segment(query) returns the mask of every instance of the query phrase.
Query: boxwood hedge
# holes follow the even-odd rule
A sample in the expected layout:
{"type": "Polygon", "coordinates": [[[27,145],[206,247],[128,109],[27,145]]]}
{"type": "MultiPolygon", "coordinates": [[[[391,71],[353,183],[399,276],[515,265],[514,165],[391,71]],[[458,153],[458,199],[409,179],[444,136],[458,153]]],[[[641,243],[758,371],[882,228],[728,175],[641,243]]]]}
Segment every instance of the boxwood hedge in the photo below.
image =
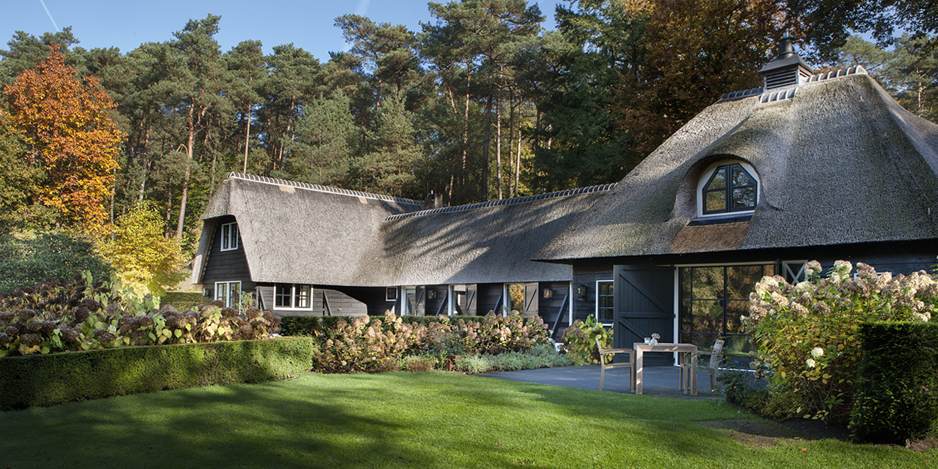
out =
{"type": "Polygon", "coordinates": [[[921,437],[933,430],[938,422],[938,323],[877,322],[860,325],[863,354],[856,383],[857,391],[850,419],[850,429],[859,440],[886,443],[903,443],[907,440],[921,437]]]}
{"type": "Polygon", "coordinates": [[[52,405],[71,401],[179,388],[217,384],[261,382],[291,377],[310,370],[314,351],[316,346],[312,338],[297,337],[269,340],[223,342],[141,347],[129,347],[57,354],[0,358],[0,410],[52,405]]]}

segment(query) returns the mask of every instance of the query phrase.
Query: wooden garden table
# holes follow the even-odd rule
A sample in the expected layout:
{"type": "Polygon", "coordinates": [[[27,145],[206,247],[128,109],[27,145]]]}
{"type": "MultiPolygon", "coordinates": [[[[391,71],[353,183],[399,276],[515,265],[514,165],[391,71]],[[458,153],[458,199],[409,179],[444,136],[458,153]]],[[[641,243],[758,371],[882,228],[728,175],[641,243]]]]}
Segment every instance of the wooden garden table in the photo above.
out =
{"type": "MultiPolygon", "coordinates": [[[[653,345],[637,342],[632,346],[635,353],[635,379],[634,388],[636,394],[642,394],[643,364],[643,352],[680,352],[696,354],[698,350],[697,346],[692,344],[674,343],[660,343],[653,345]]],[[[696,360],[693,359],[691,369],[691,394],[697,396],[697,371],[696,360]]],[[[682,379],[681,387],[686,395],[687,390],[682,379]]]]}

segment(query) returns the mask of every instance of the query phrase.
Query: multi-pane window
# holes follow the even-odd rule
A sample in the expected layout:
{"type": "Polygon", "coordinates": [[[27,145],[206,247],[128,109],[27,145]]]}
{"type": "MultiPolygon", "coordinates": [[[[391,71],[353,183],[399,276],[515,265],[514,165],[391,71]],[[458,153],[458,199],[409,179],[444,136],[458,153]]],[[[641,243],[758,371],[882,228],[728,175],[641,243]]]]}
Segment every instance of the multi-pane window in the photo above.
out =
{"type": "Polygon", "coordinates": [[[726,337],[733,343],[737,343],[739,349],[745,349],[748,342],[740,320],[742,316],[748,315],[749,305],[749,295],[754,289],[755,284],[764,276],[776,274],[774,264],[757,265],[683,267],[679,268],[680,342],[696,344],[700,347],[710,347],[717,338],[726,337]]]}
{"type": "Polygon", "coordinates": [[[614,289],[614,281],[596,281],[596,318],[598,322],[605,323],[614,321],[614,297],[613,293],[614,289]]]}
{"type": "Polygon", "coordinates": [[[241,292],[241,281],[231,281],[227,282],[215,282],[215,299],[223,301],[226,307],[239,308],[241,292]]]}
{"type": "Polygon", "coordinates": [[[718,166],[710,176],[701,192],[703,207],[702,213],[706,215],[748,211],[754,210],[757,202],[758,185],[756,180],[741,163],[731,163],[718,166]]]}
{"type": "Polygon", "coordinates": [[[275,287],[274,301],[276,309],[312,309],[312,288],[308,285],[286,284],[277,284],[275,287]]]}
{"type": "Polygon", "coordinates": [[[221,225],[221,251],[229,251],[238,249],[238,228],[237,223],[229,223],[221,225]]]}

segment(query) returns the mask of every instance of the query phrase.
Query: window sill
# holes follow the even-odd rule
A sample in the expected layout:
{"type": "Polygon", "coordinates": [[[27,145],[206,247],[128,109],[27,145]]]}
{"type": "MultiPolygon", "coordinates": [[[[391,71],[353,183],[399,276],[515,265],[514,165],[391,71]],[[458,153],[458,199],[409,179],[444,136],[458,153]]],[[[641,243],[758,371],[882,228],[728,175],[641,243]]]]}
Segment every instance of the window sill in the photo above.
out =
{"type": "Polygon", "coordinates": [[[688,223],[688,226],[708,225],[729,223],[746,222],[751,220],[753,213],[751,212],[740,214],[716,215],[714,216],[697,218],[688,223]]]}

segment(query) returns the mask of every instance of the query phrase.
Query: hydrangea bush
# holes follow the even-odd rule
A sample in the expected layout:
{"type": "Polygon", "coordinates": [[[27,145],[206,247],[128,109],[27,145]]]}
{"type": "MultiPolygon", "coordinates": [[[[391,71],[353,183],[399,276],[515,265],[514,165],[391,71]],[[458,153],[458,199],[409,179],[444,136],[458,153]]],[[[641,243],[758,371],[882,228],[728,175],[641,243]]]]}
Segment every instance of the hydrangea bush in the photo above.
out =
{"type": "Polygon", "coordinates": [[[423,324],[407,324],[399,316],[375,317],[361,316],[348,321],[340,319],[331,335],[314,357],[314,369],[324,372],[368,372],[391,371],[399,368],[401,359],[406,356],[435,357],[439,359],[451,355],[493,355],[502,353],[527,351],[536,345],[547,342],[547,330],[541,318],[528,322],[519,313],[503,317],[490,313],[480,320],[461,318],[452,320],[442,316],[440,321],[423,324]]]}
{"type": "Polygon", "coordinates": [[[44,354],[118,347],[257,339],[266,338],[279,327],[279,319],[267,311],[251,308],[241,316],[237,310],[225,307],[220,301],[180,312],[168,305],[156,310],[154,302],[145,297],[142,301],[121,301],[103,282],[92,282],[90,275],[72,282],[48,281],[34,287],[20,288],[12,294],[0,296],[0,357],[15,355],[44,354]]]}
{"type": "Polygon", "coordinates": [[[857,329],[860,323],[874,321],[929,321],[938,304],[938,284],[933,277],[924,272],[894,276],[887,272],[879,274],[869,265],[858,263],[855,277],[851,263],[838,260],[825,278],[821,276],[821,266],[816,260],[805,266],[807,279],[793,286],[779,276],[763,277],[750,296],[750,316],[741,318],[752,342],[758,349],[759,358],[771,373],[771,398],[766,410],[773,417],[810,417],[840,422],[845,421],[851,409],[854,384],[861,353],[857,329]]]}

